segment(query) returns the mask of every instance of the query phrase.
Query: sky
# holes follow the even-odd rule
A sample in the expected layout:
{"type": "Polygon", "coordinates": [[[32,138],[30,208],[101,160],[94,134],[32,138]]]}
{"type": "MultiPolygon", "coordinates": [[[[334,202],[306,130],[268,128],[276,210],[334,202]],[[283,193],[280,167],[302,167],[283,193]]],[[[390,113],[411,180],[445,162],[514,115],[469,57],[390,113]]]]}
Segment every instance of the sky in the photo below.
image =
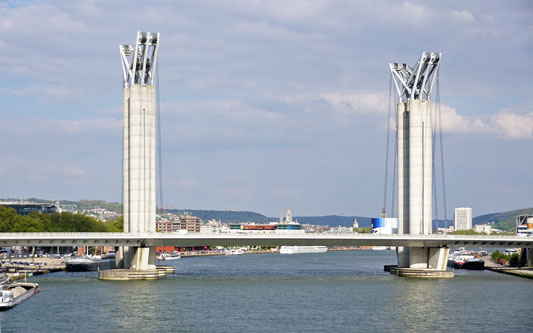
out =
{"type": "MultiPolygon", "coordinates": [[[[473,216],[533,206],[533,65],[533,4],[529,1],[345,1],[341,0],[263,1],[110,1],[80,1],[0,1],[0,198],[91,199],[121,201],[122,72],[118,44],[133,44],[137,31],[160,32],[159,68],[164,206],[174,208],[251,210],[274,217],[291,208],[294,215],[341,215],[378,216],[383,204],[389,89],[389,61],[414,65],[423,51],[443,52],[439,76],[447,215],[453,216],[453,207],[473,207],[473,216]]],[[[442,184],[437,182],[437,206],[443,218],[442,184]]]]}

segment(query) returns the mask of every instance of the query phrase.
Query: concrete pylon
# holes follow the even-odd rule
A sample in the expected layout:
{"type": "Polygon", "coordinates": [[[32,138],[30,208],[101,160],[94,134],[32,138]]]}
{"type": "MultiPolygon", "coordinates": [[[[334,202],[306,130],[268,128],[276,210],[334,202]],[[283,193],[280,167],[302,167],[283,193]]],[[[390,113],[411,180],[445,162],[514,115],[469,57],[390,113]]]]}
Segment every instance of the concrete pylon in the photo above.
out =
{"type": "MultiPolygon", "coordinates": [[[[123,162],[124,232],[137,233],[155,233],[156,205],[156,135],[155,98],[156,94],[154,86],[135,84],[123,89],[124,97],[123,162]]],[[[123,251],[123,267],[132,269],[141,270],[155,269],[155,248],[148,248],[126,247],[123,251]]]]}
{"type": "MultiPolygon", "coordinates": [[[[424,52],[413,69],[405,64],[391,63],[389,65],[400,100],[397,106],[398,118],[398,164],[398,234],[427,235],[432,234],[432,120],[430,94],[437,73],[441,54],[424,52]]],[[[399,247],[397,251],[399,268],[418,270],[432,270],[445,271],[449,249],[445,248],[415,248],[399,247]]]]}
{"type": "MultiPolygon", "coordinates": [[[[154,84],[154,78],[156,74],[157,56],[160,33],[138,32],[135,45],[120,45],[124,82],[123,94],[124,108],[123,143],[123,184],[124,232],[135,233],[156,233],[156,88],[154,84]]],[[[127,269],[142,271],[155,270],[155,247],[122,247],[117,252],[116,259],[117,267],[127,269]]]]}

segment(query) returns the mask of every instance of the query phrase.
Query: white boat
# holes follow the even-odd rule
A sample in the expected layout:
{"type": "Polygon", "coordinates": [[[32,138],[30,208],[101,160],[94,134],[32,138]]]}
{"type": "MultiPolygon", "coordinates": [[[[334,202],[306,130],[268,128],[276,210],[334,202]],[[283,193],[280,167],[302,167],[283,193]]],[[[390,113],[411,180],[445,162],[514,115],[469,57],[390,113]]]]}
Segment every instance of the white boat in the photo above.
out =
{"type": "Polygon", "coordinates": [[[158,259],[161,260],[177,260],[181,258],[180,254],[178,252],[174,251],[170,253],[163,253],[158,256],[158,259]]]}
{"type": "Polygon", "coordinates": [[[32,296],[39,292],[39,287],[37,283],[18,282],[10,285],[2,285],[0,293],[0,310],[4,310],[12,308],[16,305],[21,303],[32,296]]]}
{"type": "Polygon", "coordinates": [[[240,255],[244,254],[244,250],[240,248],[236,249],[226,249],[225,254],[226,255],[240,255]]]}
{"type": "Polygon", "coordinates": [[[327,252],[327,246],[281,246],[280,249],[280,254],[289,254],[308,253],[320,253],[327,252]]]}
{"type": "Polygon", "coordinates": [[[9,277],[5,272],[3,273],[2,274],[1,276],[0,274],[0,285],[3,285],[9,282],[9,277]]]}

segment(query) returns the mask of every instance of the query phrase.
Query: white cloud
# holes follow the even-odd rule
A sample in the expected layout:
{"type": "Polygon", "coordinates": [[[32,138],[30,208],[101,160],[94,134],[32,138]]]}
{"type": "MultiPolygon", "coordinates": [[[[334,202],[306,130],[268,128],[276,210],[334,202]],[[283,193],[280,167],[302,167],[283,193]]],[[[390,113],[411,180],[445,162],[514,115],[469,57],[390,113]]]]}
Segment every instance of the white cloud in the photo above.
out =
{"type": "Polygon", "coordinates": [[[56,136],[60,133],[63,135],[73,134],[77,135],[95,131],[116,131],[122,129],[122,119],[109,118],[97,118],[78,120],[46,119],[33,118],[27,119],[11,119],[3,120],[0,124],[0,129],[4,135],[11,137],[31,137],[38,140],[50,136],[56,136]]]}
{"type": "Polygon", "coordinates": [[[387,104],[388,102],[388,98],[385,93],[375,92],[361,92],[359,93],[344,94],[334,93],[328,93],[320,95],[322,98],[333,106],[336,111],[348,113],[369,114],[386,115],[388,108],[387,104]]]}
{"type": "Polygon", "coordinates": [[[83,176],[85,173],[84,169],[78,166],[66,166],[64,169],[64,171],[67,175],[72,176],[83,176]]]}
{"type": "Polygon", "coordinates": [[[533,112],[521,112],[510,109],[505,109],[491,115],[477,116],[467,116],[459,115],[456,110],[443,104],[442,109],[442,125],[443,131],[460,133],[483,134],[493,136],[497,138],[515,140],[522,139],[533,140],[533,112]]]}
{"type": "Polygon", "coordinates": [[[179,180],[179,185],[185,187],[194,187],[197,185],[197,181],[193,178],[189,177],[185,178],[183,178],[179,180]]]}
{"type": "Polygon", "coordinates": [[[452,16],[459,21],[465,23],[474,23],[477,21],[476,20],[472,13],[469,11],[465,9],[464,9],[460,11],[453,10],[455,11],[452,11],[452,16]]]}

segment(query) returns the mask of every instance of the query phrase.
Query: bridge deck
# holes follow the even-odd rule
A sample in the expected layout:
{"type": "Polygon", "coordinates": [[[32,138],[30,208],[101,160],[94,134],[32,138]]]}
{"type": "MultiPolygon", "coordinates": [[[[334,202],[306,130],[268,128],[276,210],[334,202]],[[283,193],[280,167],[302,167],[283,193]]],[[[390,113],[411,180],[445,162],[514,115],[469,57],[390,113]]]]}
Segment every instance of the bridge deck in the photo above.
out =
{"type": "Polygon", "coordinates": [[[417,247],[470,246],[493,247],[533,247],[533,237],[508,236],[432,235],[385,235],[342,233],[317,233],[283,234],[253,233],[244,234],[238,233],[190,233],[186,234],[174,233],[141,233],[137,234],[123,233],[0,233],[0,246],[157,246],[264,246],[297,245],[352,246],[402,246],[417,247]]]}

